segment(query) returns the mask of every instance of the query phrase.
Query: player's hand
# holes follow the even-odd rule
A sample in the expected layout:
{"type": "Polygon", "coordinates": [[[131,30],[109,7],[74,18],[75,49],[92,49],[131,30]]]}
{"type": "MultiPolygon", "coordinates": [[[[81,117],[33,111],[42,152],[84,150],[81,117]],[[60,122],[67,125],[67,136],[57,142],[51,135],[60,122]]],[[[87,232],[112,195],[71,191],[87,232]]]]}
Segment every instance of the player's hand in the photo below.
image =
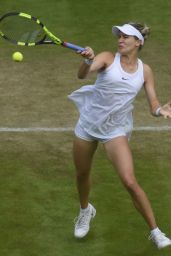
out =
{"type": "Polygon", "coordinates": [[[171,101],[169,101],[169,102],[161,107],[160,111],[160,115],[161,115],[165,118],[171,118],[171,101]]]}
{"type": "Polygon", "coordinates": [[[89,47],[86,47],[84,51],[81,52],[81,55],[85,58],[89,58],[87,59],[93,60],[95,56],[93,49],[89,47]]]}

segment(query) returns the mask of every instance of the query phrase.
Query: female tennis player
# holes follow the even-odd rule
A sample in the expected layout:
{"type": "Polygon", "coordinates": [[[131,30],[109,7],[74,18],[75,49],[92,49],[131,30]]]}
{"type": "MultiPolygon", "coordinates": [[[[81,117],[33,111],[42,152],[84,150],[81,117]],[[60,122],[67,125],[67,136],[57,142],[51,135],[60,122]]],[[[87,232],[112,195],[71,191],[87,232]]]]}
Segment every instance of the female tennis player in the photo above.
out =
{"type": "Polygon", "coordinates": [[[81,238],[86,236],[89,230],[91,220],[96,214],[96,209],[89,203],[90,181],[90,172],[93,156],[96,150],[98,142],[102,142],[108,158],[116,169],[119,176],[124,186],[130,194],[135,207],[145,220],[150,229],[150,234],[149,238],[154,242],[159,249],[171,245],[171,241],[158,227],[149,201],[146,194],[138,183],[134,173],[133,161],[131,151],[128,142],[130,138],[133,127],[132,111],[133,109],[133,102],[137,94],[143,86],[145,90],[152,114],[157,117],[162,116],[166,118],[171,118],[171,102],[163,106],[161,106],[157,98],[155,90],[153,74],[151,68],[145,64],[138,58],[138,54],[149,34],[149,28],[145,25],[134,23],[129,23],[122,26],[113,26],[112,31],[114,35],[118,37],[118,48],[116,53],[108,52],[103,52],[95,56],[93,49],[87,46],[85,51],[79,53],[85,58],[78,69],[78,78],[83,79],[91,72],[97,72],[97,78],[94,85],[90,85],[84,86],[72,93],[69,97],[75,104],[79,110],[80,116],[75,128],[75,138],[73,148],[74,161],[76,169],[77,185],[80,203],[80,211],[75,226],[74,237],[81,238]]]}

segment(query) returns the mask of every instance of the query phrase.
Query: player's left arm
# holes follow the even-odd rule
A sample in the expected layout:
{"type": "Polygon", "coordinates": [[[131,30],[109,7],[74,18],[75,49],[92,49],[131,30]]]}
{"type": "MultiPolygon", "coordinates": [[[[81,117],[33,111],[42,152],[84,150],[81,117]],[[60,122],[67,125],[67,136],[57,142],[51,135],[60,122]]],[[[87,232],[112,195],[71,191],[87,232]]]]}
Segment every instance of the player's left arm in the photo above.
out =
{"type": "Polygon", "coordinates": [[[151,69],[148,65],[144,64],[144,81],[145,79],[144,86],[145,90],[150,107],[150,108],[152,115],[156,116],[160,116],[160,115],[164,117],[165,118],[171,118],[171,101],[166,104],[162,106],[161,105],[157,97],[155,88],[154,77],[153,73],[151,69]]]}

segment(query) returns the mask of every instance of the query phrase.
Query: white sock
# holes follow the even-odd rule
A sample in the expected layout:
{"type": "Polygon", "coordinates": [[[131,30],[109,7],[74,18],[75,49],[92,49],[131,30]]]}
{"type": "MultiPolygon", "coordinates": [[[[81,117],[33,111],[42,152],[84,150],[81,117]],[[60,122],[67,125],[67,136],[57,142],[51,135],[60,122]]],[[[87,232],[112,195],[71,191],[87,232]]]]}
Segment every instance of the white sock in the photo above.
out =
{"type": "Polygon", "coordinates": [[[158,233],[159,231],[160,233],[160,229],[158,227],[156,228],[152,230],[151,229],[151,234],[154,235],[158,233]]]}
{"type": "Polygon", "coordinates": [[[87,208],[82,209],[80,206],[80,212],[83,213],[87,212],[88,211],[90,206],[89,207],[89,203],[87,207],[87,208]]]}

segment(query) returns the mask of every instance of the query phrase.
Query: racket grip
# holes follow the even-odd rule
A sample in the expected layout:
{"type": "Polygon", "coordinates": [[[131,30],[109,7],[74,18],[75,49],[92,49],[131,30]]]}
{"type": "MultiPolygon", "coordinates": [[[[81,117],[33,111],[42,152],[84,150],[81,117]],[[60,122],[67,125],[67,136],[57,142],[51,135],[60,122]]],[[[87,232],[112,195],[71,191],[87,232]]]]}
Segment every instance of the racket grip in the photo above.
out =
{"type": "Polygon", "coordinates": [[[71,49],[77,51],[81,51],[81,52],[85,50],[85,48],[83,48],[77,45],[66,42],[63,42],[62,44],[63,46],[71,49]]]}

